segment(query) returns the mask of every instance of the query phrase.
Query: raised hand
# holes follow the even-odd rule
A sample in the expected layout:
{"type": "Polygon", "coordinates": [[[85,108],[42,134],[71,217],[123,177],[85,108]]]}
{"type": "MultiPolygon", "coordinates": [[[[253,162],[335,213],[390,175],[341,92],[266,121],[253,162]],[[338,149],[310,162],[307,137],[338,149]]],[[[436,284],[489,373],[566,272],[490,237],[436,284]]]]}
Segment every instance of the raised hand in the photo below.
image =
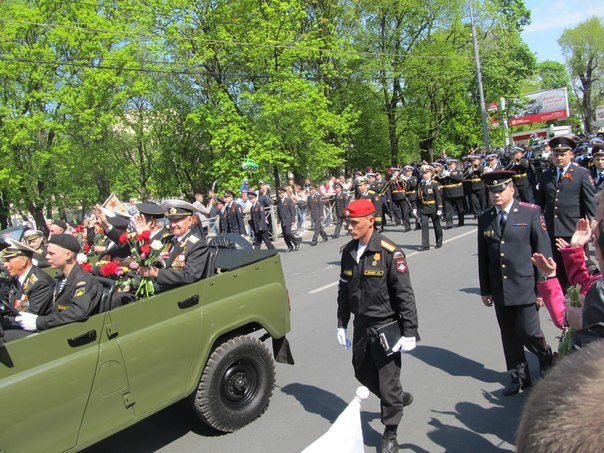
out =
{"type": "Polygon", "coordinates": [[[580,246],[582,247],[589,242],[592,236],[592,231],[591,227],[590,222],[587,218],[583,218],[578,221],[576,225],[576,229],[571,239],[571,246],[580,246]]]}
{"type": "Polygon", "coordinates": [[[539,271],[542,275],[547,276],[551,276],[555,275],[557,266],[555,262],[552,257],[547,258],[543,255],[538,253],[532,254],[531,260],[533,264],[539,271]]]}

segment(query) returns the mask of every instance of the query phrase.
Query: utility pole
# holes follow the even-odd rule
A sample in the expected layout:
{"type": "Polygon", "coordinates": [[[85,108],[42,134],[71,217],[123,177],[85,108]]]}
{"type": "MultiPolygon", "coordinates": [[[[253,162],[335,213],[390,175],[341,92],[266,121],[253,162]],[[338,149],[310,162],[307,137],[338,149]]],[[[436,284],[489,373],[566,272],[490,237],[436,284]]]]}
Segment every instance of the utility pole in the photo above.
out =
{"type": "Polygon", "coordinates": [[[468,0],[468,3],[471,21],[471,26],[475,61],[477,81],[478,85],[483,132],[483,140],[486,154],[490,151],[488,129],[487,123],[486,108],[483,89],[482,79],[482,75],[478,44],[474,19],[472,5],[472,0],[468,0]]]}

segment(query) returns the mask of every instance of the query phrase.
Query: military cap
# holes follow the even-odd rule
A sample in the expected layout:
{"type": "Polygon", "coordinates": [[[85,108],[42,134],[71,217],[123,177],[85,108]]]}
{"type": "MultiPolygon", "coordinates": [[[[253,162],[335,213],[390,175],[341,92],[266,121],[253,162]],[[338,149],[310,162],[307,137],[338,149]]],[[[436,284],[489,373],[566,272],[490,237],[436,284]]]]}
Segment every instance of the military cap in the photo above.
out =
{"type": "Polygon", "coordinates": [[[438,167],[442,167],[442,163],[441,163],[437,161],[433,162],[432,162],[431,166],[434,168],[438,166],[438,167]]]}
{"type": "Polygon", "coordinates": [[[369,172],[364,175],[368,178],[371,177],[375,177],[376,175],[376,173],[374,172],[369,172]]]}
{"type": "Polygon", "coordinates": [[[525,152],[524,148],[516,146],[511,149],[511,150],[513,153],[520,152],[524,153],[525,152]]]}
{"type": "Polygon", "coordinates": [[[375,212],[375,208],[373,204],[370,200],[366,199],[357,199],[350,203],[344,211],[344,215],[351,218],[360,217],[364,217],[372,214],[375,212]]]}
{"type": "Polygon", "coordinates": [[[396,167],[392,167],[391,170],[393,172],[401,171],[401,168],[396,167]]]}
{"type": "Polygon", "coordinates": [[[334,187],[338,187],[343,188],[343,185],[339,182],[335,182],[334,185],[334,187]]]}
{"type": "Polygon", "coordinates": [[[423,173],[430,172],[434,173],[434,169],[432,166],[428,165],[422,165],[420,168],[420,172],[423,173]]]}
{"type": "Polygon", "coordinates": [[[499,156],[496,154],[490,154],[486,156],[486,159],[489,160],[493,160],[498,158],[499,156]]]}
{"type": "Polygon", "coordinates": [[[495,171],[483,174],[482,177],[487,187],[490,192],[501,192],[512,182],[512,178],[515,173],[514,171],[508,171],[503,170],[499,171],[495,171]]]}
{"type": "Polygon", "coordinates": [[[229,197],[227,196],[233,197],[235,196],[234,192],[230,190],[225,190],[224,195],[224,197],[229,197]]]}
{"type": "Polygon", "coordinates": [[[553,151],[564,152],[570,150],[574,150],[577,146],[575,141],[567,137],[555,137],[549,141],[549,145],[553,151]]]}
{"type": "Polygon", "coordinates": [[[51,223],[63,229],[63,230],[67,230],[68,227],[67,223],[62,220],[58,219],[56,219],[58,220],[52,219],[51,223]]]}
{"type": "Polygon", "coordinates": [[[129,225],[129,221],[125,218],[118,215],[117,216],[111,217],[107,217],[107,222],[112,226],[116,228],[121,230],[125,230],[127,229],[129,225]]]}
{"type": "Polygon", "coordinates": [[[223,198],[219,197],[217,197],[216,200],[218,203],[225,204],[225,200],[223,198]]]}
{"type": "Polygon", "coordinates": [[[604,156],[604,144],[600,144],[602,145],[597,145],[593,146],[592,151],[592,155],[593,157],[600,156],[604,156]]]}
{"type": "Polygon", "coordinates": [[[368,182],[367,178],[363,177],[359,177],[355,179],[355,184],[357,185],[368,184],[368,182]]]}
{"type": "Polygon", "coordinates": [[[446,163],[458,163],[458,159],[456,158],[448,158],[447,160],[446,158],[446,163]]]}
{"type": "Polygon", "coordinates": [[[248,191],[247,193],[248,197],[255,197],[253,198],[257,197],[257,195],[255,191],[248,191]]]}
{"type": "Polygon", "coordinates": [[[285,193],[286,193],[286,190],[282,187],[278,187],[277,190],[276,190],[278,194],[285,193]]]}
{"type": "Polygon", "coordinates": [[[72,252],[75,254],[79,253],[81,249],[79,243],[76,238],[72,235],[68,234],[52,234],[49,240],[49,244],[54,244],[62,248],[72,252]]]}
{"type": "Polygon", "coordinates": [[[26,245],[11,238],[7,238],[3,240],[8,244],[8,247],[4,249],[0,255],[2,259],[8,260],[9,259],[18,256],[25,256],[31,258],[36,251],[32,248],[26,245]]]}
{"type": "Polygon", "coordinates": [[[193,215],[197,213],[198,209],[190,203],[180,200],[168,200],[160,204],[165,213],[165,217],[172,218],[184,217],[193,215]]]}
{"type": "Polygon", "coordinates": [[[139,212],[144,215],[146,219],[153,218],[163,218],[165,214],[164,210],[159,204],[148,202],[150,203],[139,203],[135,205],[139,212]]]}
{"type": "Polygon", "coordinates": [[[23,234],[23,238],[32,238],[40,236],[45,236],[45,235],[42,231],[35,229],[29,229],[31,230],[26,230],[23,234]]]}
{"type": "Polygon", "coordinates": [[[402,168],[406,171],[413,171],[414,169],[414,167],[410,165],[406,165],[402,168]]]}

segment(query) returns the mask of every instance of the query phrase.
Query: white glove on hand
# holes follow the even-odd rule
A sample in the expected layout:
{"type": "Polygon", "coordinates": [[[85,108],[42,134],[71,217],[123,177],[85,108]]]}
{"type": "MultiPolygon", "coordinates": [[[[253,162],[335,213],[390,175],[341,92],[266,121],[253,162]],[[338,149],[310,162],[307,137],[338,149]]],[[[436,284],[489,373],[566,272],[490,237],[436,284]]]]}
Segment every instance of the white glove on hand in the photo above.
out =
{"type": "Polygon", "coordinates": [[[26,312],[22,312],[20,315],[15,318],[15,321],[20,324],[21,328],[28,331],[36,331],[37,329],[36,320],[38,316],[34,314],[26,312]]]}
{"type": "Polygon", "coordinates": [[[351,342],[347,338],[347,330],[343,328],[337,328],[337,339],[339,344],[344,347],[348,350],[351,346],[351,342]]]}
{"type": "Polygon", "coordinates": [[[442,211],[441,210],[437,210],[437,216],[441,217],[440,216],[442,215],[442,211]]]}
{"type": "Polygon", "coordinates": [[[392,347],[392,351],[395,352],[408,352],[412,350],[416,347],[416,338],[414,337],[401,337],[397,343],[392,347]]]}

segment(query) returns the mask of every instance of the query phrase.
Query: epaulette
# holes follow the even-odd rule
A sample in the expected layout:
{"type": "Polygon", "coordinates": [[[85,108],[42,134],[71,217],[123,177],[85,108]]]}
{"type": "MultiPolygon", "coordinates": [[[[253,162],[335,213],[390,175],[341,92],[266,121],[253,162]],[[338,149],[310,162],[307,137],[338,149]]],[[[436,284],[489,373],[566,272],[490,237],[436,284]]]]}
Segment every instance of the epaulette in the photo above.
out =
{"type": "Polygon", "coordinates": [[[531,208],[536,209],[540,207],[538,205],[526,202],[519,202],[519,205],[526,207],[527,207],[531,208]]]}
{"type": "Polygon", "coordinates": [[[28,282],[33,285],[34,284],[38,281],[38,277],[36,275],[32,274],[28,277],[28,282]]]}
{"type": "Polygon", "coordinates": [[[391,253],[392,253],[397,249],[397,245],[388,240],[384,239],[382,239],[381,242],[381,247],[387,251],[391,253]]]}
{"type": "Polygon", "coordinates": [[[195,235],[191,235],[190,237],[189,235],[188,241],[192,243],[193,244],[197,244],[195,243],[199,242],[199,237],[198,239],[195,235]]]}
{"type": "Polygon", "coordinates": [[[369,194],[375,194],[376,192],[370,189],[366,192],[369,194]]]}

